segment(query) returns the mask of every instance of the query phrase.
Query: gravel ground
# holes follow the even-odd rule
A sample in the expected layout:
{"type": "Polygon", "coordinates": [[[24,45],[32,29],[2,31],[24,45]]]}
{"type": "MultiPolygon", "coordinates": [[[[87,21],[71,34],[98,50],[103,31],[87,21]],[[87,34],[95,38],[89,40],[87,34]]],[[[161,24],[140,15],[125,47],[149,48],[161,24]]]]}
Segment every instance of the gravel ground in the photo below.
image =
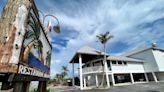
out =
{"type": "Polygon", "coordinates": [[[93,89],[80,91],[77,87],[72,87],[58,88],[54,88],[52,89],[56,91],[53,92],[164,92],[164,82],[162,83],[163,82],[159,83],[155,83],[153,82],[151,83],[136,84],[132,85],[120,86],[111,87],[108,89],[93,89]]]}

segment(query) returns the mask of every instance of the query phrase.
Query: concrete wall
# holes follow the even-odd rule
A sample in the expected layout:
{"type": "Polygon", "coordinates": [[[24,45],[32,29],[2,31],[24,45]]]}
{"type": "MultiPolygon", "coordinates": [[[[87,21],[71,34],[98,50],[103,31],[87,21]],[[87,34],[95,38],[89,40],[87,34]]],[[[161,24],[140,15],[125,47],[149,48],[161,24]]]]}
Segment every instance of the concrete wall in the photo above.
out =
{"type": "Polygon", "coordinates": [[[158,66],[159,71],[164,71],[164,52],[157,50],[153,50],[153,53],[158,66]]]}
{"type": "Polygon", "coordinates": [[[131,73],[129,72],[136,73],[143,73],[144,71],[143,63],[131,62],[127,62],[127,65],[113,65],[111,66],[113,74],[114,73],[131,73]]]}
{"type": "Polygon", "coordinates": [[[158,71],[158,67],[156,62],[154,58],[154,56],[152,50],[146,50],[148,51],[144,51],[133,55],[129,56],[130,57],[138,59],[140,59],[144,60],[144,66],[145,72],[149,72],[158,71]]]}

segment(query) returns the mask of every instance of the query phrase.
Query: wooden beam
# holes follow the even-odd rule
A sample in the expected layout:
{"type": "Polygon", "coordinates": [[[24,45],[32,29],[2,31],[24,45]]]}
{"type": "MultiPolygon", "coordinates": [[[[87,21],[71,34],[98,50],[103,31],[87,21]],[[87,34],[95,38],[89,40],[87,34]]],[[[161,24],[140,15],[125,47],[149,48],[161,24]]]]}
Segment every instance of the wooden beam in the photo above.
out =
{"type": "Polygon", "coordinates": [[[46,92],[47,85],[47,81],[39,81],[38,88],[38,92],[46,92]]]}
{"type": "Polygon", "coordinates": [[[0,63],[0,73],[17,73],[17,70],[18,66],[14,64],[5,63],[4,65],[4,63],[0,63]]]}
{"type": "Polygon", "coordinates": [[[13,82],[13,92],[24,92],[23,89],[23,82],[13,82]]]}

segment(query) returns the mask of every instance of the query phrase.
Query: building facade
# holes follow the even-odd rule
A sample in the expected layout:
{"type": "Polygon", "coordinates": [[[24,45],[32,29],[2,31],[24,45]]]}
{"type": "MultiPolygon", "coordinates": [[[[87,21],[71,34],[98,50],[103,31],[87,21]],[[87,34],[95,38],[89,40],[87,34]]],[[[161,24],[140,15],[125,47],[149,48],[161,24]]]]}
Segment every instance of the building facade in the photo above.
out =
{"type": "MultiPolygon", "coordinates": [[[[138,49],[134,51],[118,56],[114,56],[108,55],[106,52],[107,60],[103,65],[103,59],[104,53],[93,48],[86,46],[76,52],[76,53],[70,62],[71,64],[72,62],[73,70],[73,77],[74,75],[74,64],[79,64],[80,82],[80,88],[81,90],[94,87],[98,87],[101,85],[103,77],[104,77],[104,84],[102,84],[108,86],[106,87],[122,85],[127,85],[137,83],[147,83],[151,81],[158,82],[163,81],[164,79],[164,73],[163,69],[164,69],[163,65],[164,57],[164,50],[156,47],[152,47],[148,48],[138,49]]],[[[74,77],[73,79],[73,86],[74,84],[74,77]]]]}

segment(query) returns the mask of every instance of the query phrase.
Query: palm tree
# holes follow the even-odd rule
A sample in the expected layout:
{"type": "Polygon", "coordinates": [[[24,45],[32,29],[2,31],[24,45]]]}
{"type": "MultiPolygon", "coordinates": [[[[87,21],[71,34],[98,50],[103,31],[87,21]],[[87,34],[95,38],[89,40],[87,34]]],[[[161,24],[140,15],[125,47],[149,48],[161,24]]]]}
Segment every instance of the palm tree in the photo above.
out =
{"type": "Polygon", "coordinates": [[[64,76],[61,74],[56,74],[55,78],[58,83],[61,84],[63,83],[64,76]]]}
{"type": "Polygon", "coordinates": [[[46,65],[50,66],[51,56],[51,52],[49,51],[47,51],[46,61],[46,65]]]}
{"type": "Polygon", "coordinates": [[[64,77],[67,76],[67,72],[69,71],[67,67],[68,66],[62,66],[62,70],[63,72],[62,73],[64,77]]]}
{"type": "Polygon", "coordinates": [[[28,30],[26,33],[26,34],[25,38],[28,39],[32,39],[32,41],[28,43],[28,44],[25,48],[23,55],[23,62],[27,63],[28,59],[28,56],[33,46],[36,48],[37,45],[38,49],[38,52],[40,56],[39,56],[42,63],[44,62],[43,59],[43,54],[42,53],[43,49],[42,51],[43,45],[40,39],[39,40],[40,32],[40,26],[38,22],[31,13],[30,15],[32,19],[31,21],[29,18],[28,23],[28,24],[32,29],[33,30],[28,30]]]}
{"type": "Polygon", "coordinates": [[[103,67],[103,76],[101,84],[102,87],[104,83],[104,76],[105,70],[106,56],[106,44],[109,40],[110,39],[114,37],[114,36],[109,33],[111,32],[106,32],[105,34],[101,34],[97,35],[97,37],[100,43],[103,45],[104,53],[103,67]]]}

